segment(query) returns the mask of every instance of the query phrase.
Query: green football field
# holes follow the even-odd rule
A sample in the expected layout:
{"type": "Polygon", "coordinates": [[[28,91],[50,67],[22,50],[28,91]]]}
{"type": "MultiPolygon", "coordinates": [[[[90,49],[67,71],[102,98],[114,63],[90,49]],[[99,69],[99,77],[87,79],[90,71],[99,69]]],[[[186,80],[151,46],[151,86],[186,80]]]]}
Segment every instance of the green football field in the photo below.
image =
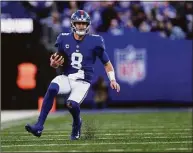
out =
{"type": "Polygon", "coordinates": [[[24,130],[25,123],[33,123],[36,118],[32,118],[27,120],[21,120],[16,123],[7,123],[7,127],[1,130],[1,151],[3,152],[7,151],[11,152],[15,151],[24,152],[42,151],[59,152],[107,152],[155,152],[188,152],[192,151],[192,142],[193,138],[192,127],[192,111],[159,111],[157,112],[114,112],[110,113],[100,112],[96,113],[84,112],[81,114],[83,119],[82,136],[80,140],[76,141],[70,141],[69,137],[71,130],[71,116],[67,113],[61,113],[54,115],[50,115],[45,125],[45,129],[43,135],[39,138],[33,136],[24,130]]]}

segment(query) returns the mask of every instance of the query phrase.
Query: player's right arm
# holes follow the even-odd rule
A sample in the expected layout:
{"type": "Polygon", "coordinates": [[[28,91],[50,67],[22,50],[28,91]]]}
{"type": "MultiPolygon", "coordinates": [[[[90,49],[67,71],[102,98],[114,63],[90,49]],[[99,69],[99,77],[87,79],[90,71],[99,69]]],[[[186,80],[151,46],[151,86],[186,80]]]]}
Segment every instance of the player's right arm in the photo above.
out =
{"type": "MultiPolygon", "coordinates": [[[[50,60],[50,66],[54,68],[58,68],[60,65],[61,67],[64,62],[64,58],[61,56],[57,55],[57,53],[55,53],[51,55],[50,60]]],[[[58,49],[59,54],[60,53],[63,52],[62,41],[62,32],[57,38],[55,45],[55,47],[59,48],[58,49]]]]}

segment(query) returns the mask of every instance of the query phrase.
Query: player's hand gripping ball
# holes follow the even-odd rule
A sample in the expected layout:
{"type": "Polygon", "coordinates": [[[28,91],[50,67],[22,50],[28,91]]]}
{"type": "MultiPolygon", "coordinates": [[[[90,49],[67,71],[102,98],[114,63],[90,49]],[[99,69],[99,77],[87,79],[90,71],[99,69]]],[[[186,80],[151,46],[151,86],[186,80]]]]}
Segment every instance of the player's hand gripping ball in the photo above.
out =
{"type": "Polygon", "coordinates": [[[52,56],[51,54],[50,61],[50,66],[56,68],[60,67],[58,66],[63,66],[64,60],[64,58],[62,54],[58,52],[56,54],[55,52],[52,56]]]}

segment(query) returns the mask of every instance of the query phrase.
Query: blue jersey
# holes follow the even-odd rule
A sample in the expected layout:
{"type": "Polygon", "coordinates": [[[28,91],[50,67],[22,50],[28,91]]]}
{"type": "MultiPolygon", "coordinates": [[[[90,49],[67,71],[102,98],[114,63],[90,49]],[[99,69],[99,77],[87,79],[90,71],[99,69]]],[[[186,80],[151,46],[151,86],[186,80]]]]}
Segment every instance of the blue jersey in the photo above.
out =
{"type": "Polygon", "coordinates": [[[76,74],[80,72],[82,74],[81,77],[77,77],[77,79],[84,80],[91,83],[93,78],[94,72],[94,64],[96,60],[97,56],[100,59],[103,64],[105,64],[109,61],[109,57],[105,51],[105,46],[104,41],[102,37],[98,35],[87,34],[81,41],[75,39],[73,33],[61,33],[57,38],[55,45],[58,49],[58,53],[59,52],[66,54],[67,59],[67,66],[63,69],[63,74],[68,76],[72,74],[76,74]]]}

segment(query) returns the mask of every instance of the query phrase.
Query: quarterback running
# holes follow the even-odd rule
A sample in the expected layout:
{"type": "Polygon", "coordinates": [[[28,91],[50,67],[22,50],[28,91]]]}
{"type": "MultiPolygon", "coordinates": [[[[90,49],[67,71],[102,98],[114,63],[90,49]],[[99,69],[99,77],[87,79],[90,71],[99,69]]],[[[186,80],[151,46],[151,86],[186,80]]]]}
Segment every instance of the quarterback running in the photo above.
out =
{"type": "Polygon", "coordinates": [[[50,67],[57,68],[62,66],[63,70],[62,74],[55,77],[51,82],[44,97],[44,98],[40,114],[36,123],[32,125],[28,124],[25,127],[26,130],[31,133],[35,136],[40,137],[43,131],[45,122],[48,114],[52,107],[54,99],[57,94],[70,94],[67,100],[65,103],[73,119],[72,127],[72,131],[70,137],[71,140],[77,140],[81,137],[81,132],[82,120],[80,116],[80,105],[85,98],[88,92],[93,78],[94,72],[93,68],[97,57],[102,63],[110,81],[110,86],[118,92],[120,91],[120,86],[116,81],[114,69],[105,50],[105,46],[103,38],[99,35],[89,34],[89,28],[91,24],[90,16],[85,11],[81,10],[77,10],[71,17],[71,25],[72,33],[61,33],[57,38],[55,45],[59,51],[50,57],[50,67]]]}

